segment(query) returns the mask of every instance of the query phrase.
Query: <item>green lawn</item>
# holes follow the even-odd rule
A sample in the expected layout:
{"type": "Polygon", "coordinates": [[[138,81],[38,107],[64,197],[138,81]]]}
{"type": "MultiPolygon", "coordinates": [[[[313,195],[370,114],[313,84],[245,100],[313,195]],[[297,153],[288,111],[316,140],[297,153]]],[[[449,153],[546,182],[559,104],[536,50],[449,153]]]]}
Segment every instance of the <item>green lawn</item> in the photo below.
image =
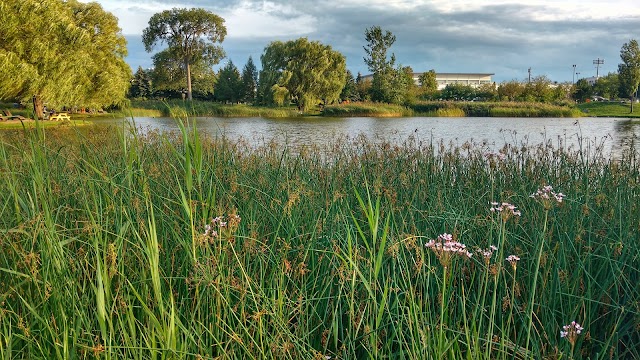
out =
{"type": "Polygon", "coordinates": [[[640,104],[634,104],[633,113],[630,112],[630,102],[615,102],[590,102],[577,105],[579,109],[585,112],[586,116],[607,117],[621,117],[625,118],[630,117],[640,117],[640,104]]]}

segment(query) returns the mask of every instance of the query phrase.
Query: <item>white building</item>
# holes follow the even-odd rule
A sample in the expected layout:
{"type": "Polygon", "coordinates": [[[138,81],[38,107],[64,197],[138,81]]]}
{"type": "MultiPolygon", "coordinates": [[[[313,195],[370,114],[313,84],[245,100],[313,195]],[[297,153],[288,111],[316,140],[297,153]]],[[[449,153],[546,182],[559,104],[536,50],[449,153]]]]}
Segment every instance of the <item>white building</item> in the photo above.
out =
{"type": "MultiPolygon", "coordinates": [[[[459,84],[471,86],[476,88],[484,84],[491,84],[493,83],[492,79],[493,73],[436,73],[436,81],[438,85],[438,90],[443,90],[448,84],[459,84]]],[[[419,86],[419,77],[424,73],[418,73],[414,72],[413,75],[414,82],[419,86]]],[[[362,79],[366,81],[371,81],[374,75],[370,74],[362,76],[362,79]]]]}

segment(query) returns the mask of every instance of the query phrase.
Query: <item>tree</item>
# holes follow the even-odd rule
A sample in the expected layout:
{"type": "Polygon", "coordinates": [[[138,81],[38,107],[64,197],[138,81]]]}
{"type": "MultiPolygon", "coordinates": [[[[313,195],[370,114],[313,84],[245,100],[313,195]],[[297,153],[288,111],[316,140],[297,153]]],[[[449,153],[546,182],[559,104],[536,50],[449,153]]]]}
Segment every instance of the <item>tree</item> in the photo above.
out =
{"type": "Polygon", "coordinates": [[[445,88],[441,91],[441,95],[442,99],[449,100],[461,100],[468,101],[474,99],[476,95],[476,90],[469,85],[463,84],[454,83],[450,84],[447,84],[445,88]]]}
{"type": "Polygon", "coordinates": [[[242,82],[239,71],[232,61],[229,61],[219,72],[217,81],[215,85],[215,98],[224,102],[228,101],[234,103],[239,101],[242,96],[243,91],[242,82]]]}
{"type": "Polygon", "coordinates": [[[260,86],[267,86],[271,85],[270,89],[272,98],[280,100],[285,93],[297,106],[300,111],[306,111],[319,103],[326,104],[338,101],[341,92],[345,84],[346,72],[346,64],[345,57],[340,53],[334,50],[329,46],[316,41],[308,41],[306,37],[284,43],[277,41],[269,44],[261,58],[265,81],[270,81],[260,86]]]}
{"type": "Polygon", "coordinates": [[[0,4],[0,66],[3,75],[0,79],[0,100],[16,100],[26,103],[32,100],[36,118],[41,118],[45,102],[51,108],[68,107],[103,107],[121,103],[125,99],[131,76],[131,70],[124,60],[126,53],[126,41],[121,34],[116,17],[105,11],[96,3],[83,4],[75,0],[3,0],[0,4]]]}
{"type": "Polygon", "coordinates": [[[419,83],[422,88],[424,94],[431,94],[436,92],[438,88],[436,77],[436,71],[432,69],[428,71],[423,73],[419,77],[419,83]]]}
{"type": "Polygon", "coordinates": [[[242,94],[241,99],[246,102],[253,103],[256,98],[257,87],[258,81],[258,74],[257,69],[253,61],[251,55],[248,60],[243,69],[241,78],[242,84],[242,94]]]}
{"type": "Polygon", "coordinates": [[[371,81],[372,80],[363,78],[360,72],[358,72],[355,82],[359,97],[362,100],[369,100],[370,98],[370,93],[371,81]]]}
{"type": "Polygon", "coordinates": [[[142,39],[147,52],[153,51],[155,45],[159,42],[166,42],[169,50],[166,54],[171,56],[181,63],[184,68],[186,76],[186,87],[188,100],[192,100],[192,78],[191,65],[200,62],[213,66],[218,63],[224,56],[223,48],[214,44],[222,42],[226,35],[226,28],[224,24],[224,19],[213,13],[200,8],[188,9],[174,9],[154,14],[149,21],[148,26],[143,32],[142,39]]]}
{"type": "MultiPolygon", "coordinates": [[[[185,87],[186,70],[181,62],[175,55],[171,53],[171,49],[166,49],[153,55],[154,68],[151,72],[151,76],[156,96],[179,98],[184,94],[186,97],[187,91],[185,87]]],[[[193,63],[190,68],[192,81],[192,91],[193,97],[207,99],[212,97],[217,76],[211,65],[203,60],[200,60],[193,63]]]]}
{"type": "Polygon", "coordinates": [[[499,85],[497,90],[499,98],[502,100],[514,101],[521,96],[524,91],[524,87],[519,81],[515,80],[504,82],[499,85]]]}
{"type": "Polygon", "coordinates": [[[585,79],[580,79],[576,82],[575,87],[574,97],[578,102],[583,102],[590,98],[594,93],[594,89],[592,85],[585,79]]]}
{"type": "Polygon", "coordinates": [[[620,55],[622,62],[618,67],[619,78],[620,92],[631,99],[631,112],[633,112],[633,105],[638,88],[640,84],[640,49],[637,40],[633,39],[623,45],[620,52],[620,55]]]}
{"type": "Polygon", "coordinates": [[[598,78],[594,86],[594,90],[595,94],[599,95],[606,98],[613,99],[619,97],[620,88],[618,78],[618,74],[613,72],[599,78],[598,78]]]}
{"type": "Polygon", "coordinates": [[[142,67],[138,67],[138,68],[131,81],[131,86],[129,90],[129,96],[132,98],[138,98],[145,99],[150,97],[153,92],[152,87],[152,83],[150,75],[150,71],[145,71],[142,67]]]}
{"type": "Polygon", "coordinates": [[[378,25],[365,30],[365,38],[368,45],[363,47],[367,55],[364,59],[365,63],[373,74],[373,78],[370,90],[372,100],[376,101],[391,102],[392,95],[390,93],[392,80],[395,75],[395,55],[391,54],[389,60],[387,54],[389,49],[397,38],[389,31],[384,32],[378,25]]]}
{"type": "Polygon", "coordinates": [[[347,70],[346,76],[345,85],[339,97],[344,101],[360,101],[360,95],[357,87],[356,80],[351,72],[352,71],[347,70]]]}

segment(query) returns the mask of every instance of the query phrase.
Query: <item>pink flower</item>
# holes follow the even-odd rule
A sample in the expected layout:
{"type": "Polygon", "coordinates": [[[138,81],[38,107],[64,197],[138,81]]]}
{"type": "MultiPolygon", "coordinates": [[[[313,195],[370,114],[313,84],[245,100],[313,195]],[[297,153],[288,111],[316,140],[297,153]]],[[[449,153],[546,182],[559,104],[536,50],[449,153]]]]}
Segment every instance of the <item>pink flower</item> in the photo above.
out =
{"type": "Polygon", "coordinates": [[[575,321],[573,321],[568,325],[563,326],[563,330],[559,332],[562,338],[566,338],[573,346],[577,340],[577,336],[581,333],[584,328],[579,324],[575,321]]]}

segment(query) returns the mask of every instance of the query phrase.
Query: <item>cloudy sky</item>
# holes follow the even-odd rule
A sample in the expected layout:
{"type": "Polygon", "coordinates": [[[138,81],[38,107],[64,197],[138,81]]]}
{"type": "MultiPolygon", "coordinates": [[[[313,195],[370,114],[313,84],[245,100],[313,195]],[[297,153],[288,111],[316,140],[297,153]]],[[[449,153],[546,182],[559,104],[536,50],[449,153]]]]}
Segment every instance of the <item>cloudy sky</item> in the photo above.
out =
{"type": "Polygon", "coordinates": [[[145,52],[140,36],[152,14],[168,9],[202,7],[224,18],[228,34],[222,45],[229,59],[241,70],[250,55],[260,68],[260,56],[268,43],[275,40],[287,41],[303,37],[329,45],[347,56],[347,67],[355,74],[369,72],[364,63],[365,29],[376,25],[392,32],[397,39],[391,50],[402,65],[409,65],[417,72],[434,69],[438,72],[472,72],[495,73],[494,81],[521,80],[527,78],[530,67],[532,76],[545,75],[555,82],[573,81],[573,64],[580,77],[596,76],[595,59],[604,59],[599,74],[617,71],[620,47],[631,38],[640,39],[640,5],[637,0],[535,0],[529,1],[485,0],[177,0],[96,0],[107,10],[119,18],[120,26],[129,43],[129,56],[127,60],[134,70],[139,66],[151,67],[151,55],[145,52]]]}

